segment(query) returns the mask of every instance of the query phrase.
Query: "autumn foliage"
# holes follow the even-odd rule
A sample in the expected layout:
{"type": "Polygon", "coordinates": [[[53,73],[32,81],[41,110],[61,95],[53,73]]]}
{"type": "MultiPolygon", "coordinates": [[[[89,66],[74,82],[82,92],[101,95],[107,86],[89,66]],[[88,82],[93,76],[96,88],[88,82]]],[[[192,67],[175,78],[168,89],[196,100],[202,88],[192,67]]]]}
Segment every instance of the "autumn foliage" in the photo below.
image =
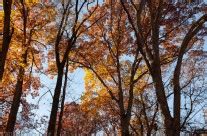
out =
{"type": "Polygon", "coordinates": [[[0,132],[7,134],[24,133],[57,136],[64,135],[68,136],[89,135],[116,135],[127,136],[131,135],[144,136],[156,135],[177,136],[187,134],[191,135],[202,129],[204,133],[207,125],[204,117],[200,118],[206,110],[207,72],[206,46],[207,22],[207,7],[205,1],[172,1],[162,0],[114,1],[110,0],[104,1],[81,1],[77,0],[57,1],[49,1],[3,0],[0,4],[2,5],[0,21],[2,28],[0,32],[0,112],[0,132]],[[75,80],[81,76],[82,85],[76,85],[75,80]],[[77,90],[82,93],[75,98],[71,97],[77,90]],[[72,77],[79,69],[83,73],[72,77]],[[76,91],[72,90],[74,86],[76,91]]]}

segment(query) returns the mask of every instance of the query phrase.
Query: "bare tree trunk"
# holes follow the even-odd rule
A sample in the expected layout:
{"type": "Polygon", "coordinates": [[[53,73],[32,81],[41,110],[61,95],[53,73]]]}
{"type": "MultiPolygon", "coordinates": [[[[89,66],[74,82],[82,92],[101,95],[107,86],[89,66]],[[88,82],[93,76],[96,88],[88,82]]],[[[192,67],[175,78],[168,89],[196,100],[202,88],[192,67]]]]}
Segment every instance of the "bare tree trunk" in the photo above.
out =
{"type": "MultiPolygon", "coordinates": [[[[15,89],[15,91],[13,99],[12,104],[9,115],[8,122],[7,120],[6,132],[11,132],[13,134],[16,121],[17,115],[21,100],[22,92],[23,92],[22,88],[23,84],[23,80],[25,73],[25,71],[24,66],[20,66],[18,76],[17,83],[15,89]]],[[[20,1],[22,5],[22,11],[23,27],[23,33],[22,48],[27,48],[26,45],[26,33],[27,17],[26,9],[24,4],[24,0],[20,1]]],[[[26,50],[22,55],[22,59],[23,59],[22,63],[25,65],[27,64],[27,60],[28,50],[26,50]]],[[[30,44],[31,38],[30,36],[30,38],[28,42],[28,44],[30,44]]]]}
{"type": "Polygon", "coordinates": [[[10,28],[11,20],[10,18],[11,14],[12,0],[3,0],[4,15],[4,19],[3,34],[3,43],[1,48],[0,46],[0,82],[1,82],[3,77],[5,64],[8,51],[10,42],[12,37],[13,29],[11,32],[10,28]]]}
{"type": "Polygon", "coordinates": [[[67,59],[66,66],[65,77],[63,91],[61,105],[61,109],[59,117],[58,125],[57,132],[57,136],[60,136],[61,135],[62,123],[62,119],[64,112],[64,106],[66,91],[67,84],[68,74],[68,61],[67,59]]]}
{"type": "MultiPolygon", "coordinates": [[[[63,55],[63,57],[60,56],[60,50],[59,46],[60,42],[62,39],[63,34],[67,25],[68,20],[67,20],[70,13],[69,10],[69,9],[73,8],[69,6],[71,1],[68,1],[66,7],[63,12],[63,16],[61,20],[58,32],[56,39],[55,45],[55,49],[56,65],[58,69],[58,73],[56,87],[55,87],[53,100],[51,113],[48,128],[47,135],[54,136],[56,132],[56,124],[58,108],[62,85],[63,75],[64,67],[68,58],[68,56],[71,50],[75,44],[80,32],[82,33],[82,31],[80,31],[81,25],[82,25],[88,20],[90,16],[87,17],[81,21],[79,26],[78,26],[79,22],[80,11],[83,10],[83,6],[86,5],[87,1],[82,2],[81,7],[79,4],[80,4],[78,0],[76,0],[75,4],[73,5],[75,8],[75,18],[73,26],[71,31],[72,35],[71,37],[67,37],[67,46],[63,55]],[[76,30],[77,25],[78,27],[76,30]],[[61,57],[62,59],[62,60],[60,59],[61,57]]],[[[93,14],[96,8],[90,14],[91,15],[93,14]]]]}
{"type": "Polygon", "coordinates": [[[58,74],[57,81],[54,93],[52,107],[50,118],[48,128],[48,134],[46,135],[51,136],[55,136],[56,128],[55,129],[56,125],[57,115],[59,103],[59,99],[60,97],[62,84],[63,76],[63,72],[64,66],[60,65],[58,68],[58,74]]]}
{"type": "MultiPolygon", "coordinates": [[[[57,35],[55,43],[55,49],[56,65],[58,69],[58,72],[56,86],[54,91],[54,95],[53,100],[51,113],[48,127],[47,134],[49,136],[54,136],[56,131],[56,123],[58,108],[59,104],[59,100],[61,92],[63,76],[63,72],[65,63],[63,61],[61,64],[60,60],[59,45],[62,38],[63,32],[65,28],[65,20],[68,16],[67,12],[68,12],[70,2],[68,2],[66,8],[67,9],[64,9],[63,15],[61,21],[57,35]]],[[[70,53],[66,53],[65,52],[64,57],[69,54],[70,53]]]]}
{"type": "Polygon", "coordinates": [[[130,120],[128,116],[124,114],[124,115],[121,116],[121,136],[129,136],[130,135],[129,130],[129,124],[130,126],[129,122],[130,120]]]}
{"type": "MultiPolygon", "coordinates": [[[[14,129],[16,121],[17,115],[21,100],[22,92],[23,80],[25,72],[24,67],[21,66],[19,70],[18,78],[16,86],[14,95],[11,108],[10,110],[9,117],[7,122],[6,131],[7,132],[13,133],[14,131],[14,129]]],[[[26,64],[27,58],[27,50],[23,55],[24,60],[24,64],[26,64]]]]}
{"type": "Polygon", "coordinates": [[[10,111],[10,112],[6,128],[6,132],[11,132],[13,133],[14,132],[15,122],[16,124],[16,119],[18,111],[20,104],[22,92],[23,76],[22,76],[24,73],[24,69],[21,68],[19,71],[18,80],[17,82],[15,91],[12,104],[10,111]]]}

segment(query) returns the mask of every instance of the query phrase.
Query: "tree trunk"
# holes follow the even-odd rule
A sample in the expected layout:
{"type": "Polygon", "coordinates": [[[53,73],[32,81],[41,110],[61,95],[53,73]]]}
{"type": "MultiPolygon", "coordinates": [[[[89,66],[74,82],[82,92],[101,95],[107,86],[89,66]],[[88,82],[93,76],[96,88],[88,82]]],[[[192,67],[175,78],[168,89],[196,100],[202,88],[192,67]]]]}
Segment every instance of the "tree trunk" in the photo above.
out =
{"type": "MultiPolygon", "coordinates": [[[[16,121],[17,115],[21,100],[22,92],[23,92],[22,88],[23,84],[23,80],[25,73],[25,71],[24,66],[20,66],[19,71],[19,73],[17,79],[17,83],[15,89],[15,91],[12,104],[9,115],[8,122],[7,120],[6,132],[11,132],[13,134],[16,121]]],[[[23,3],[22,2],[23,7],[23,11],[22,15],[23,21],[23,35],[24,35],[22,43],[23,48],[26,48],[26,29],[27,19],[26,10],[23,3]]],[[[28,50],[26,50],[21,56],[23,60],[22,62],[25,66],[27,64],[27,60],[28,50]]],[[[8,50],[9,43],[6,44],[8,44],[7,48],[7,52],[8,50]]],[[[28,45],[29,45],[31,40],[29,40],[28,45]]],[[[7,53],[6,51],[5,58],[6,60],[6,55],[7,53]]],[[[10,29],[9,27],[8,29],[10,29]]],[[[3,77],[3,74],[2,75],[3,77]]]]}
{"type": "Polygon", "coordinates": [[[59,117],[58,125],[57,132],[57,136],[60,136],[61,135],[62,123],[62,119],[64,112],[64,106],[66,91],[67,84],[68,72],[68,61],[67,59],[66,66],[65,77],[63,91],[61,105],[61,109],[59,117]]]}
{"type": "Polygon", "coordinates": [[[10,31],[10,27],[11,21],[10,17],[11,15],[11,10],[12,0],[3,0],[4,15],[4,19],[3,34],[3,43],[1,48],[0,46],[0,83],[2,80],[4,72],[4,68],[7,55],[12,35],[13,32],[10,31]]]}
{"type": "Polygon", "coordinates": [[[181,103],[181,90],[179,85],[177,89],[176,87],[174,90],[174,118],[173,122],[174,132],[176,135],[177,136],[181,135],[180,134],[180,124],[181,122],[180,117],[181,119],[180,115],[181,117],[180,113],[181,115],[180,111],[181,112],[180,108],[181,106],[180,107],[181,103]]]}
{"type": "Polygon", "coordinates": [[[151,136],[151,131],[147,131],[147,136],[151,136]]]}
{"type": "Polygon", "coordinates": [[[129,130],[129,120],[130,120],[126,115],[122,115],[121,120],[121,136],[129,136],[130,135],[129,130]]]}
{"type": "Polygon", "coordinates": [[[63,74],[64,64],[62,67],[62,65],[58,67],[58,75],[55,89],[54,94],[53,100],[51,113],[49,122],[47,135],[50,136],[55,136],[56,128],[57,112],[58,112],[59,100],[60,97],[62,84],[63,74]]]}
{"type": "Polygon", "coordinates": [[[9,117],[7,122],[6,131],[7,132],[11,132],[13,133],[14,132],[15,122],[16,124],[16,119],[17,115],[21,100],[22,91],[23,77],[24,73],[24,69],[22,68],[20,68],[18,76],[18,80],[16,86],[14,95],[11,108],[10,111],[9,117]]]}
{"type": "MultiPolygon", "coordinates": [[[[22,88],[23,84],[23,80],[25,72],[25,71],[24,67],[20,66],[18,77],[17,83],[15,89],[14,95],[11,108],[10,111],[8,121],[7,120],[6,132],[10,132],[13,133],[14,131],[14,129],[16,121],[17,115],[21,100],[22,92],[23,92],[22,88]]],[[[23,59],[23,64],[26,64],[27,62],[27,51],[22,55],[24,56],[22,56],[24,60],[23,59]]]]}

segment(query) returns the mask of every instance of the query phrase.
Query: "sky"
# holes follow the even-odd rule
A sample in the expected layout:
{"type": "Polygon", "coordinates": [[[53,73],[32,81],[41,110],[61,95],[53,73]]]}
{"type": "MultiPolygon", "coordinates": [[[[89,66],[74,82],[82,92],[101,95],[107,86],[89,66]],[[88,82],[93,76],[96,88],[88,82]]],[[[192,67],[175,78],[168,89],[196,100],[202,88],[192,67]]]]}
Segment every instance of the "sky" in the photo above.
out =
{"type": "MultiPolygon", "coordinates": [[[[39,106],[39,108],[32,111],[33,112],[34,112],[36,116],[35,119],[41,120],[41,117],[47,116],[49,117],[44,119],[48,122],[49,118],[52,104],[52,99],[51,92],[53,95],[56,82],[56,77],[55,77],[52,79],[51,79],[44,75],[41,75],[41,83],[46,87],[41,88],[39,91],[39,96],[34,98],[30,95],[27,96],[27,101],[31,103],[32,104],[38,104],[39,106]],[[50,91],[50,92],[48,91],[49,89],[50,91]]],[[[69,78],[66,97],[65,103],[68,103],[74,101],[78,103],[79,101],[80,103],[80,98],[82,94],[84,91],[84,71],[81,69],[79,68],[74,71],[74,72],[69,74],[69,78]]],[[[43,127],[38,129],[42,132],[44,132],[44,129],[47,129],[47,126],[43,126],[43,127]]],[[[32,133],[38,133],[35,129],[32,133]]]]}

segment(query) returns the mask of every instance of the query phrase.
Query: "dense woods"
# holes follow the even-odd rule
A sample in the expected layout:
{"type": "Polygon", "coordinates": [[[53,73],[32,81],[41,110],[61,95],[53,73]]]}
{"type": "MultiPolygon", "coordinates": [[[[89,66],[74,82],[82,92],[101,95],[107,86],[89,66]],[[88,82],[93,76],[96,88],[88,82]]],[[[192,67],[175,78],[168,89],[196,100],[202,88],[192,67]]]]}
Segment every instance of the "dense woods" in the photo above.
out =
{"type": "Polygon", "coordinates": [[[59,1],[37,0],[0,0],[0,87],[0,135],[30,134],[35,135],[62,136],[94,135],[149,136],[153,135],[162,136],[170,136],[191,135],[207,133],[207,47],[206,43],[207,25],[207,3],[203,1],[180,0],[176,1],[168,0],[104,0],[63,0],[59,1]],[[81,75],[82,85],[75,85],[77,77],[81,75]],[[76,94],[77,89],[81,94],[74,99],[70,94],[76,94]],[[71,78],[74,73],[79,75],[71,78]],[[75,91],[70,87],[75,86],[75,91]],[[76,71],[82,71],[83,75],[76,71]],[[51,104],[45,104],[47,100],[51,104]]]}

